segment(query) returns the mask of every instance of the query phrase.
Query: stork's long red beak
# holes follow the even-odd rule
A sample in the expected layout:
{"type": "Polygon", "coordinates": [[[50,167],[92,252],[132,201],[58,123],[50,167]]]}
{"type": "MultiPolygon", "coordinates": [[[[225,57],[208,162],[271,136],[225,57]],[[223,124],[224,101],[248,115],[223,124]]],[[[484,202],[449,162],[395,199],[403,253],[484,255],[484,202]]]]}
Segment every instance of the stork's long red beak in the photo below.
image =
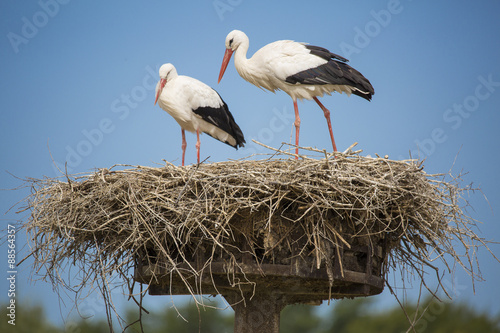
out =
{"type": "Polygon", "coordinates": [[[156,104],[159,97],[160,96],[163,89],[166,83],[166,79],[161,79],[160,82],[159,88],[156,94],[155,101],[154,105],[155,104],[156,104]]]}
{"type": "Polygon", "coordinates": [[[233,50],[229,49],[226,49],[223,60],[219,76],[218,81],[219,84],[221,80],[229,63],[230,60],[233,53],[233,50]]]}

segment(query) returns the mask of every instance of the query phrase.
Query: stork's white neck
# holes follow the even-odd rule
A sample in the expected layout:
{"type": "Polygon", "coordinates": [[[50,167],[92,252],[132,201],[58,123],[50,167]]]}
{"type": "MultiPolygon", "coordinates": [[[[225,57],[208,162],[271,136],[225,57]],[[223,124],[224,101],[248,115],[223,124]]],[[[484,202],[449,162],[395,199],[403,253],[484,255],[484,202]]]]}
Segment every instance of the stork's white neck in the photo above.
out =
{"type": "Polygon", "coordinates": [[[253,82],[252,78],[258,69],[259,68],[255,68],[252,58],[248,59],[247,54],[249,46],[249,42],[248,38],[245,38],[234,52],[234,61],[235,67],[240,76],[249,82],[253,82]]]}

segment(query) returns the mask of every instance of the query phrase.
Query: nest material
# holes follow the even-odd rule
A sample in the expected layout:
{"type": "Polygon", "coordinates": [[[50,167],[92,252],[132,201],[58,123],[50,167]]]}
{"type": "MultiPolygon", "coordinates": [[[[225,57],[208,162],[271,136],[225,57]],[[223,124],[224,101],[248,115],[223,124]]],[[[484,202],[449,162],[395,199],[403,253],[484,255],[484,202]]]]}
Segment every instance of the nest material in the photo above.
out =
{"type": "MultiPolygon", "coordinates": [[[[234,258],[237,252],[249,251],[260,262],[285,263],[292,244],[283,225],[275,225],[276,217],[303,233],[301,253],[310,258],[315,266],[327,265],[337,248],[348,248],[357,242],[372,246],[382,240],[387,257],[381,275],[392,270],[425,281],[425,271],[430,268],[436,271],[439,280],[440,272],[433,262],[438,257],[450,268],[456,261],[473,275],[477,264],[475,254],[476,248],[484,244],[474,233],[475,222],[463,209],[466,202],[461,196],[471,188],[460,186],[461,180],[448,175],[430,175],[424,172],[422,164],[414,160],[398,161],[382,158],[363,157],[349,151],[321,158],[245,160],[181,167],[168,163],[161,167],[121,166],[98,170],[93,174],[41,180],[29,179],[33,190],[25,208],[31,210],[31,216],[24,226],[28,233],[35,262],[34,271],[57,284],[72,287],[62,276],[63,269],[75,265],[81,272],[81,283],[96,286],[108,294],[112,277],[128,284],[132,281],[131,271],[139,254],[152,263],[163,263],[168,271],[186,275],[186,268],[179,270],[179,264],[191,261],[193,254],[201,245],[210,258],[234,258]],[[247,244],[238,248],[235,235],[242,224],[253,226],[246,233],[247,244]]],[[[199,273],[192,267],[192,275],[199,273]]]]}

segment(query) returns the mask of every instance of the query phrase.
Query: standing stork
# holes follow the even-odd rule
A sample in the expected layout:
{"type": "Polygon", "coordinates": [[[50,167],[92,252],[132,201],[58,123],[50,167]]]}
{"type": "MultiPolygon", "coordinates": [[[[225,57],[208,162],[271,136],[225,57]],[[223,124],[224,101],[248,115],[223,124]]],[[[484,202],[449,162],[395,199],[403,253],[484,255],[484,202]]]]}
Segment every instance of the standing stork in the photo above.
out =
{"type": "Polygon", "coordinates": [[[326,93],[329,95],[333,92],[344,92],[348,95],[355,94],[369,101],[374,93],[374,89],[368,80],[358,71],[346,64],[348,60],[323,48],[289,40],[276,41],[261,48],[248,60],[246,56],[249,45],[249,40],[246,34],[238,30],[234,30],[227,35],[225,42],[226,49],[223,60],[218,80],[220,82],[234,51],[235,54],[234,63],[237,71],[241,77],[260,88],[264,88],[273,92],[280,89],[292,97],[295,112],[296,144],[296,154],[298,154],[300,120],[297,103],[297,99],[314,99],[323,111],[327,122],[334,151],[337,151],[330,120],[330,111],[317,99],[326,93]]]}
{"type": "Polygon", "coordinates": [[[181,127],[182,139],[182,166],[184,166],[185,153],[186,147],[185,130],[192,132],[196,132],[197,138],[196,148],[197,150],[197,160],[200,164],[200,132],[205,133],[220,141],[225,143],[237,149],[244,146],[245,140],[242,132],[240,128],[236,123],[226,104],[215,90],[198,80],[187,76],[179,76],[175,68],[172,64],[168,63],[161,66],[159,70],[160,80],[156,87],[156,92],[155,105],[158,101],[159,106],[173,117],[181,127]]]}

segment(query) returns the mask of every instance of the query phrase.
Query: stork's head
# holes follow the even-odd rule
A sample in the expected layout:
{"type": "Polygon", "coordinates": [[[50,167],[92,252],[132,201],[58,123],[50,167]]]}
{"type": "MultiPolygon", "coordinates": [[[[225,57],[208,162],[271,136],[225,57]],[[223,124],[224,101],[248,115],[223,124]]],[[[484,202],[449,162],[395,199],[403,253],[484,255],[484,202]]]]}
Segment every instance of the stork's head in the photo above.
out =
{"type": "Polygon", "coordinates": [[[220,82],[222,78],[230,60],[233,53],[241,44],[246,44],[248,47],[249,40],[245,33],[239,30],[232,30],[227,36],[225,41],[225,45],[226,49],[223,60],[219,76],[218,82],[220,82]]]}
{"type": "Polygon", "coordinates": [[[163,89],[168,81],[176,77],[177,76],[177,72],[175,68],[172,64],[168,63],[163,65],[162,65],[159,70],[160,81],[159,82],[157,86],[156,91],[155,104],[156,104],[159,97],[160,96],[163,89]]]}
{"type": "Polygon", "coordinates": [[[232,30],[227,36],[225,42],[226,49],[230,49],[234,52],[242,43],[246,41],[248,44],[248,39],[247,35],[243,32],[239,30],[232,30]]]}

